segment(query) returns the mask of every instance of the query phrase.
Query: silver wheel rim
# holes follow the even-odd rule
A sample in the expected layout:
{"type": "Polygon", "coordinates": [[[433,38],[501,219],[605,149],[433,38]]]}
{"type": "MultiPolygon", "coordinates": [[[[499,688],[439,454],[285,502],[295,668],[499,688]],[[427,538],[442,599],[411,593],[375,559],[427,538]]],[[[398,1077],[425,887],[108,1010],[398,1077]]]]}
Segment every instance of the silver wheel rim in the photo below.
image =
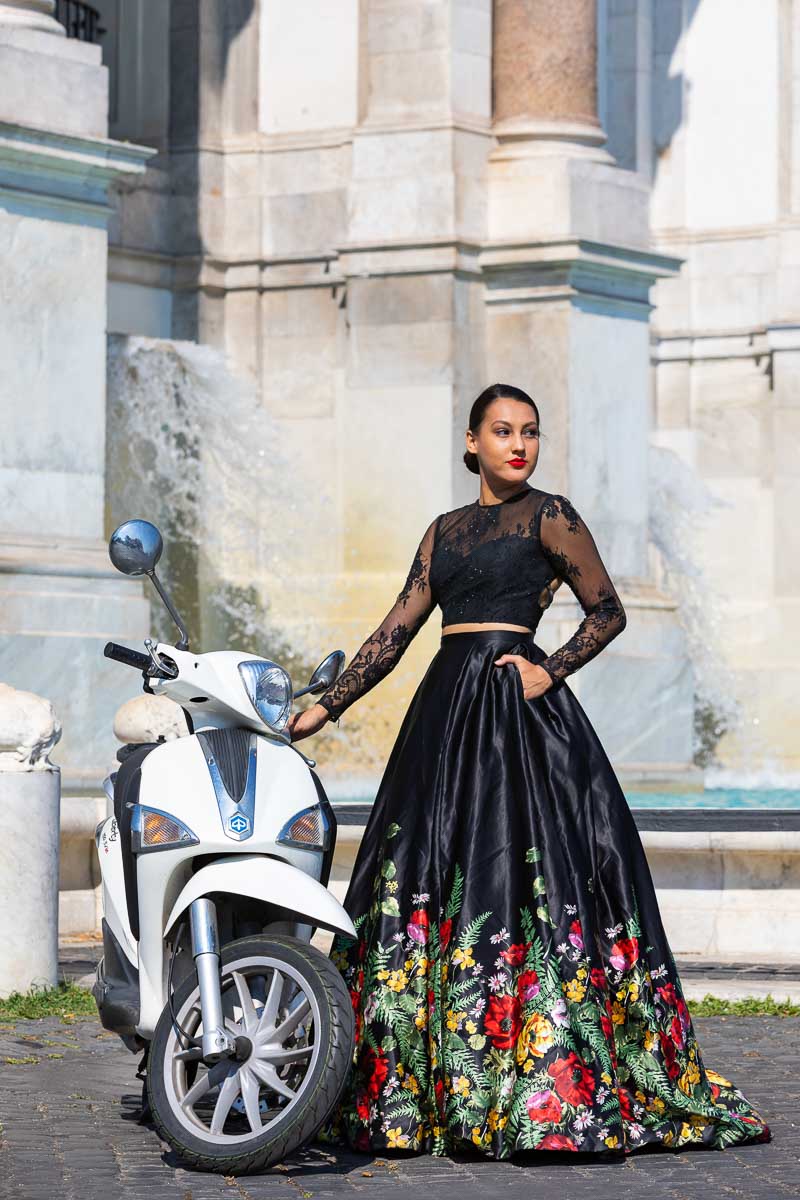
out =
{"type": "MultiPolygon", "coordinates": [[[[320,1054],[319,1032],[321,1025],[318,1004],[305,976],[290,964],[273,956],[249,956],[223,966],[222,994],[226,1028],[235,1036],[249,1038],[252,1050],[243,1063],[226,1059],[209,1068],[201,1061],[195,1063],[184,1052],[174,1027],[170,1030],[163,1059],[165,1092],[174,1115],[186,1131],[216,1145],[243,1145],[262,1136],[299,1105],[311,1080],[320,1054]]],[[[202,1026],[197,985],[177,1013],[178,1022],[189,1036],[198,1037],[202,1026]]]]}

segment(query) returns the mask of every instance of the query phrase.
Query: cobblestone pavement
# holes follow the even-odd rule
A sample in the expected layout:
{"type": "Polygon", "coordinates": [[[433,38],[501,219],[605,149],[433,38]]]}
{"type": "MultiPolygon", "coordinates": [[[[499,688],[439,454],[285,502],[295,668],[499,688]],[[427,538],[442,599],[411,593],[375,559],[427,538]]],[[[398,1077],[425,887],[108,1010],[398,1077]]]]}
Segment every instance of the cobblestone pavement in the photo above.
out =
{"type": "Polygon", "coordinates": [[[707,1065],[734,1080],[772,1125],[772,1143],[716,1151],[661,1152],[633,1155],[621,1162],[588,1161],[576,1155],[540,1156],[500,1163],[474,1156],[449,1159],[402,1155],[372,1158],[316,1145],[259,1176],[226,1178],[183,1170],[152,1128],[138,1123],[140,1086],[135,1076],[137,1059],[91,1018],[64,1023],[54,1018],[0,1026],[0,1196],[5,1200],[198,1200],[258,1200],[269,1197],[340,1197],[358,1193],[377,1199],[457,1195],[459,1200],[553,1197],[563,1200],[619,1200],[647,1197],[669,1200],[775,1200],[800,1197],[800,1019],[760,1018],[696,1018],[696,1028],[707,1065]]]}

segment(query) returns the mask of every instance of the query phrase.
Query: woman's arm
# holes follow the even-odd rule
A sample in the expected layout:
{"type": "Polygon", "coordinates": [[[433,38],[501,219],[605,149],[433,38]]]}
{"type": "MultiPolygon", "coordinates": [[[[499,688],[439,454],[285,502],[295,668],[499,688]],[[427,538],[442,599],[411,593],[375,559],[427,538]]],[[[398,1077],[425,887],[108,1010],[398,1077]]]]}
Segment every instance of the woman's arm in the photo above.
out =
{"type": "Polygon", "coordinates": [[[543,551],[557,574],[568,583],[579,602],[585,615],[577,630],[567,642],[539,664],[557,682],[573,672],[594,657],[626,627],[626,614],[599,554],[591,533],[567,498],[560,495],[552,495],[543,503],[540,524],[540,538],[543,551]]]}
{"type": "Polygon", "coordinates": [[[404,586],[398,595],[395,603],[379,626],[365,641],[342,673],[317,701],[327,710],[331,718],[337,720],[343,711],[373,687],[392,670],[435,606],[428,576],[438,516],[428,527],[418,547],[404,586]]]}

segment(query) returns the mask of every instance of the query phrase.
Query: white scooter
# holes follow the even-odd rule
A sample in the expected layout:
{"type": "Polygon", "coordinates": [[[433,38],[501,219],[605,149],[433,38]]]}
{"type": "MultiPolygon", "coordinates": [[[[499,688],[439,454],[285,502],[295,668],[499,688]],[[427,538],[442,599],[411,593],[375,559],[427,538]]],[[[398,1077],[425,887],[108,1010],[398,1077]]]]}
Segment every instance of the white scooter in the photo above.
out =
{"type": "Polygon", "coordinates": [[[117,528],[108,548],[114,566],[127,575],[149,575],[181,633],[177,646],[145,640],[147,654],[108,642],[104,655],[143,672],[145,692],[170,697],[183,708],[191,735],[169,741],[122,747],[120,768],[104,784],[115,811],[95,831],[103,885],[103,955],[93,990],[103,1025],[118,1034],[132,1051],[146,1050],[146,1094],[157,1129],[188,1165],[229,1174],[258,1170],[278,1161],[312,1138],[339,1099],[353,1059],[354,1025],[350,994],[332,961],[309,943],[315,928],[356,936],[349,916],[327,887],[336,834],[335,816],[311,761],[293,745],[285,727],[295,697],[325,690],[344,667],[344,652],[333,651],[314,672],[307,687],[294,691],[287,671],[268,659],[235,651],[192,654],[185,627],[154,571],[163,549],[160,531],[147,521],[131,520],[117,528]]]}

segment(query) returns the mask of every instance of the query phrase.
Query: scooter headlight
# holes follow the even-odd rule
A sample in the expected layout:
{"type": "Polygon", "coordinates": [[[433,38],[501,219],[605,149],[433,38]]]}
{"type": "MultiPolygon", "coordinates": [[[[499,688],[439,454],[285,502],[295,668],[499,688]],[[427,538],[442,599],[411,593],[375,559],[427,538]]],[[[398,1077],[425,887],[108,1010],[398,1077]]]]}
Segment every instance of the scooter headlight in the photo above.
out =
{"type": "Polygon", "coordinates": [[[134,805],[131,822],[131,841],[133,853],[140,853],[199,844],[199,839],[186,825],[170,814],[140,805],[134,805]]]}
{"type": "Polygon", "coordinates": [[[293,691],[291,680],[287,672],[276,663],[263,660],[253,660],[240,663],[239,670],[248,698],[262,721],[275,729],[282,729],[287,722],[290,714],[293,691]]]}

